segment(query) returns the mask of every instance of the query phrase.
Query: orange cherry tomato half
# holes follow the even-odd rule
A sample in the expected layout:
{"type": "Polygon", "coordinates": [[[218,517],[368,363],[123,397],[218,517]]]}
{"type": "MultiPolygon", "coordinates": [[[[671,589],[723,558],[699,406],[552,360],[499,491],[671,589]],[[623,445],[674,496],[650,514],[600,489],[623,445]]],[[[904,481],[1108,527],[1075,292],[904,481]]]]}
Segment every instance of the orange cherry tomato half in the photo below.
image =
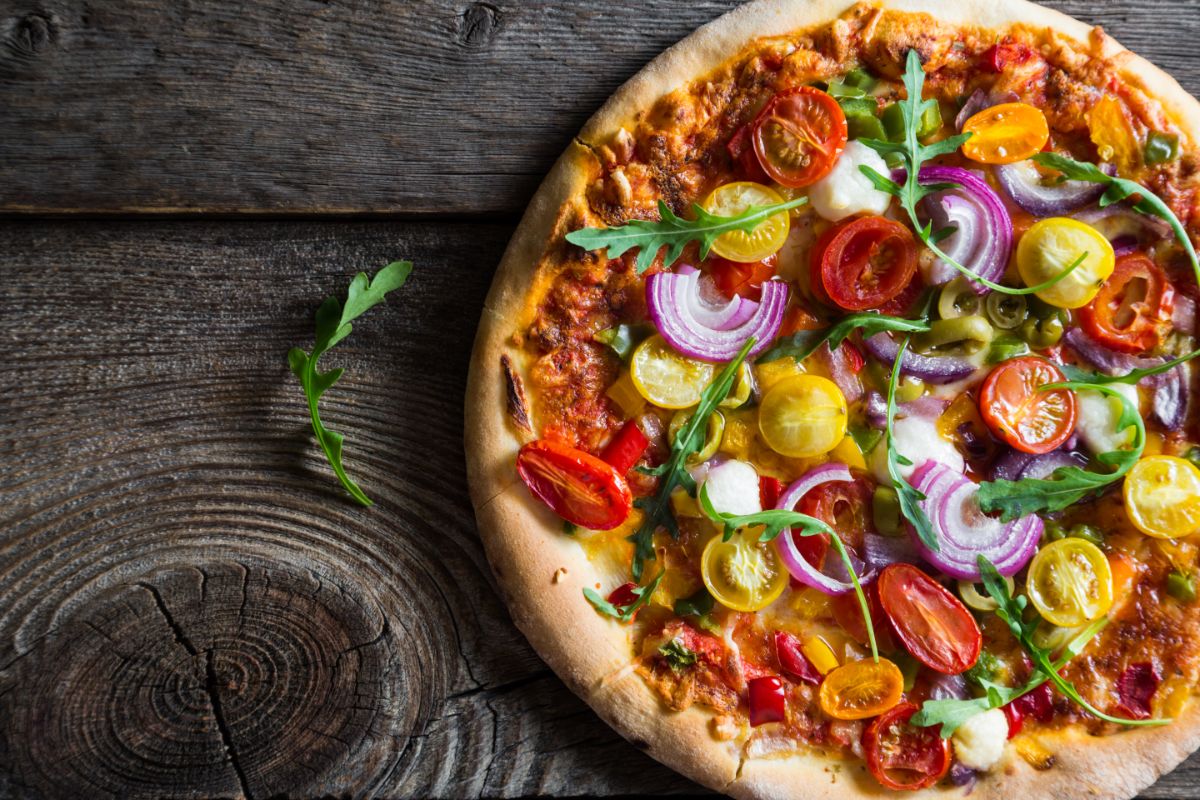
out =
{"type": "Polygon", "coordinates": [[[709,272],[721,293],[728,298],[740,296],[757,302],[761,297],[762,284],[775,276],[777,259],[774,254],[760,261],[746,263],[733,261],[718,257],[711,257],[709,261],[709,272]]]}
{"type": "Polygon", "coordinates": [[[1174,305],[1175,290],[1163,272],[1148,256],[1132,252],[1117,259],[1113,273],[1101,287],[1093,302],[1079,310],[1080,321],[1090,335],[1111,349],[1130,354],[1143,353],[1157,346],[1164,326],[1170,320],[1174,305]]]}
{"type": "Polygon", "coordinates": [[[888,566],[881,572],[877,581],[880,602],[897,636],[906,649],[919,661],[934,670],[947,674],[959,674],[974,665],[978,659],[982,642],[981,632],[974,618],[963,603],[946,589],[919,569],[909,564],[897,563],[888,566]]]}
{"type": "Polygon", "coordinates": [[[1043,454],[1058,448],[1071,434],[1075,427],[1077,410],[1075,396],[1069,389],[1040,390],[1043,385],[1065,381],[1065,376],[1053,363],[1036,356],[1025,356],[1003,362],[992,370],[983,384],[979,396],[980,413],[991,431],[1019,451],[1034,454],[1043,454]]]}
{"type": "Polygon", "coordinates": [[[917,247],[913,234],[899,222],[878,216],[865,216],[843,222],[827,230],[818,240],[810,258],[810,284],[818,300],[830,302],[846,310],[859,311],[880,307],[903,293],[914,281],[917,269],[917,247]]]}
{"type": "Polygon", "coordinates": [[[612,465],[586,452],[557,441],[544,439],[531,442],[523,446],[517,456],[517,472],[532,494],[565,520],[589,530],[607,530],[617,527],[627,519],[632,507],[632,494],[625,480],[612,465]]]}
{"type": "Polygon", "coordinates": [[[829,173],[847,143],[848,131],[845,115],[837,101],[825,92],[806,86],[781,92],[773,97],[755,120],[752,135],[754,150],[763,169],[773,180],[785,187],[798,188],[811,185],[829,173]]]}
{"type": "Polygon", "coordinates": [[[1024,160],[1041,151],[1049,139],[1048,123],[1042,111],[1034,106],[1024,103],[1014,102],[996,105],[981,111],[968,119],[963,127],[963,133],[970,133],[971,137],[962,145],[963,155],[976,162],[991,164],[1006,164],[1024,160]]]}
{"type": "Polygon", "coordinates": [[[896,706],[901,700],[903,689],[903,676],[899,668],[893,662],[881,657],[878,662],[867,659],[849,662],[830,671],[825,677],[819,689],[819,703],[825,714],[835,719],[850,720],[864,719],[876,716],[896,706]]]}
{"type": "Polygon", "coordinates": [[[911,724],[910,719],[919,710],[917,705],[907,702],[896,706],[870,723],[863,733],[863,749],[868,768],[881,785],[892,790],[918,790],[932,786],[946,775],[951,765],[951,744],[949,739],[941,738],[938,726],[920,727],[911,724]]]}

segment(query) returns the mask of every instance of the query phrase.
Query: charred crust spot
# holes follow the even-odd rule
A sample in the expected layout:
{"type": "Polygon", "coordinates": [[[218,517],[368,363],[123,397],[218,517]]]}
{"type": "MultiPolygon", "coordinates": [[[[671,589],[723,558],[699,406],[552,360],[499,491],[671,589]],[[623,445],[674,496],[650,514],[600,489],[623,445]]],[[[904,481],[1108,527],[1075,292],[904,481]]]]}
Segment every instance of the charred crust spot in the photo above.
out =
{"type": "Polygon", "coordinates": [[[501,357],[501,364],[504,371],[506,382],[507,410],[510,418],[517,427],[525,432],[532,433],[532,427],[529,416],[526,396],[523,384],[508,355],[504,353],[501,357]]]}

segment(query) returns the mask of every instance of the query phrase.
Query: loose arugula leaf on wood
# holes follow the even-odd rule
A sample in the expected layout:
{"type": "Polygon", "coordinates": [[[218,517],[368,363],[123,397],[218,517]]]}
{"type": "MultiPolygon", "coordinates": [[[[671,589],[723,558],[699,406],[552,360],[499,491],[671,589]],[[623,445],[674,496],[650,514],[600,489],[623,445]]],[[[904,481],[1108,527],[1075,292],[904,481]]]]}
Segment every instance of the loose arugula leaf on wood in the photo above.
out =
{"type": "Polygon", "coordinates": [[[869,312],[848,315],[829,328],[797,332],[790,336],[779,339],[777,343],[758,358],[759,362],[767,362],[790,356],[799,362],[812,355],[824,342],[828,342],[830,349],[837,349],[854,330],[861,330],[863,338],[887,331],[912,332],[924,332],[930,330],[926,320],[912,320],[869,312]]]}
{"type": "Polygon", "coordinates": [[[700,259],[706,258],[714,241],[721,235],[734,230],[750,233],[761,223],[773,215],[795,208],[807,202],[807,198],[801,197],[786,202],[761,206],[753,206],[735,216],[723,216],[710,213],[697,204],[693,204],[694,221],[678,217],[665,202],[659,200],[660,221],[632,220],[621,226],[608,228],[584,228],[567,234],[565,240],[591,251],[606,249],[608,258],[617,258],[631,249],[638,248],[639,252],[635,264],[639,274],[649,269],[661,247],[667,247],[663,265],[669,267],[677,261],[686,245],[692,242],[700,243],[700,259]]]}
{"type": "Polygon", "coordinates": [[[954,152],[971,137],[970,133],[960,134],[924,145],[918,138],[922,115],[938,101],[923,98],[925,74],[917,50],[909,49],[903,81],[908,96],[898,102],[902,114],[904,137],[900,143],[864,138],[858,140],[882,155],[897,155],[903,161],[906,174],[902,185],[865,165],[860,165],[860,170],[879,190],[897,197],[907,213],[918,236],[935,255],[968,278],[1000,293],[1017,295],[1032,294],[1050,287],[1070,274],[1079,264],[1074,264],[1050,280],[1036,286],[1020,289],[1004,286],[985,278],[947,255],[937,244],[949,233],[943,231],[933,232],[931,222],[920,223],[916,207],[925,197],[938,192],[960,188],[956,183],[920,184],[919,175],[922,164],[935,157],[954,152]]]}
{"type": "Polygon", "coordinates": [[[590,587],[584,587],[583,592],[584,596],[595,608],[599,612],[625,623],[631,621],[637,610],[646,605],[666,574],[663,570],[648,584],[631,589],[634,599],[627,605],[617,606],[605,599],[590,587]]]}
{"type": "Polygon", "coordinates": [[[1031,159],[1040,165],[1059,171],[1069,180],[1081,180],[1105,185],[1106,189],[1098,202],[1101,208],[1134,196],[1140,198],[1132,207],[1141,213],[1159,218],[1167,222],[1187,254],[1197,279],[1200,284],[1200,260],[1185,228],[1167,204],[1149,190],[1136,182],[1107,174],[1094,164],[1078,161],[1058,153],[1047,152],[1034,155],[1031,159]]]}
{"type": "Polygon", "coordinates": [[[925,499],[925,495],[912,486],[899,472],[899,466],[911,466],[913,462],[898,451],[895,446],[893,433],[895,410],[895,398],[903,356],[909,346],[910,338],[906,337],[896,355],[888,385],[885,434],[886,438],[886,461],[888,473],[894,489],[897,493],[902,514],[913,526],[922,542],[931,550],[937,552],[941,549],[928,516],[919,503],[925,499]]]}
{"type": "Polygon", "coordinates": [[[1121,400],[1122,410],[1117,422],[1117,430],[1136,429],[1132,449],[1106,452],[1096,455],[1097,461],[1114,469],[1111,473],[1103,474],[1088,471],[1076,466],[1060,467],[1048,479],[997,480],[980,483],[978,497],[981,508],[988,513],[999,511],[1001,521],[1005,522],[1030,514],[1062,510],[1091,494],[1121,479],[1140,458],[1145,446],[1146,434],[1144,422],[1136,406],[1125,396],[1107,384],[1079,381],[1066,381],[1042,386],[1040,390],[1051,390],[1060,388],[1096,391],[1121,400]]]}
{"type": "Polygon", "coordinates": [[[870,610],[858,577],[847,551],[837,532],[823,521],[798,512],[781,509],[771,509],[747,515],[736,515],[717,511],[712,504],[705,485],[699,490],[698,499],[700,508],[711,521],[723,527],[723,539],[728,541],[739,528],[763,526],[765,530],[760,534],[759,541],[769,541],[777,537],[787,527],[802,536],[827,535],[840,556],[850,577],[863,615],[873,659],[878,663],[878,653],[870,610]]]}
{"type": "Polygon", "coordinates": [[[678,537],[678,531],[671,509],[671,494],[678,487],[683,487],[690,495],[695,496],[695,483],[686,469],[688,457],[699,451],[703,445],[704,435],[711,415],[730,392],[740,367],[756,340],[751,336],[736,356],[704,391],[694,413],[678,433],[673,443],[670,458],[659,467],[641,470],[647,474],[661,477],[659,489],[653,496],[636,500],[634,505],[644,511],[644,518],[636,531],[627,539],[635,544],[632,571],[634,579],[640,581],[645,561],[654,559],[653,534],[660,526],[668,528],[673,537],[678,537]]]}
{"type": "Polygon", "coordinates": [[[298,347],[288,352],[289,366],[300,382],[307,398],[313,430],[332,468],[342,484],[357,502],[370,507],[374,503],[346,473],[342,461],[343,435],[325,428],[319,416],[318,403],[321,396],[338,381],[344,369],[338,368],[322,373],[317,371],[317,360],[325,353],[351,333],[352,327],[350,323],[374,306],[384,301],[387,294],[403,286],[412,270],[411,261],[397,261],[389,264],[377,272],[372,280],[362,271],[355,276],[349,286],[344,305],[336,296],[327,297],[316,312],[316,327],[314,347],[311,356],[298,347]]]}

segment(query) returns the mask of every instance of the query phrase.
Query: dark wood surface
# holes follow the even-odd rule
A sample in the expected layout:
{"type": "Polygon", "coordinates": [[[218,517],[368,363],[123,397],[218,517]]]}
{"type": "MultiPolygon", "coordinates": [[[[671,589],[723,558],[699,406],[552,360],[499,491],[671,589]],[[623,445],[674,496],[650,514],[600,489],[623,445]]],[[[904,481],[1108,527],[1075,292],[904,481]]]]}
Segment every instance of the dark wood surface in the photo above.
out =
{"type": "MultiPolygon", "coordinates": [[[[465,490],[461,418],[468,349],[493,268],[531,191],[575,130],[612,90],[657,52],[735,2],[587,3],[312,2],[0,0],[0,210],[0,410],[0,797],[490,797],[699,792],[618,738],[548,671],[511,625],[483,558],[465,490]],[[326,358],[348,373],[322,404],[328,426],[347,434],[346,464],[378,505],[364,510],[345,499],[312,440],[303,400],[285,364],[288,347],[311,345],[313,311],[324,295],[343,290],[350,276],[403,256],[418,264],[410,283],[326,358]],[[342,221],[318,213],[387,212],[387,218],[342,221]],[[179,210],[208,213],[164,221],[144,214],[179,210]],[[58,216],[80,210],[114,215],[99,219],[58,216]],[[286,217],[245,219],[233,211],[286,217]]],[[[1084,3],[1053,4],[1106,27],[1198,91],[1200,87],[1196,3],[1166,0],[1084,3]]],[[[1146,797],[1200,797],[1200,759],[1160,780],[1146,797]]]]}

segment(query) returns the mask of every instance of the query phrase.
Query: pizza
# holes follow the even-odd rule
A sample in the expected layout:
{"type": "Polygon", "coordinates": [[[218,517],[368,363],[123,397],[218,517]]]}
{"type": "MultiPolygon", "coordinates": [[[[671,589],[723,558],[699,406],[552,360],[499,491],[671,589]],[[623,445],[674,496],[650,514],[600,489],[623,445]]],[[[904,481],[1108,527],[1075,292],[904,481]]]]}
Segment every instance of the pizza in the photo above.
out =
{"type": "Polygon", "coordinates": [[[635,75],[584,127],[537,192],[503,259],[483,311],[469,378],[465,434],[471,492],[485,549],[515,623],[568,686],[635,746],[698,782],[738,797],[853,797],[915,790],[981,797],[1132,797],[1200,745],[1200,622],[1196,533],[1200,531],[1200,409],[1192,402],[1196,354],[1199,105],[1170,78],[1093,27],[1028,2],[755,0],[696,32],[635,75]]]}

